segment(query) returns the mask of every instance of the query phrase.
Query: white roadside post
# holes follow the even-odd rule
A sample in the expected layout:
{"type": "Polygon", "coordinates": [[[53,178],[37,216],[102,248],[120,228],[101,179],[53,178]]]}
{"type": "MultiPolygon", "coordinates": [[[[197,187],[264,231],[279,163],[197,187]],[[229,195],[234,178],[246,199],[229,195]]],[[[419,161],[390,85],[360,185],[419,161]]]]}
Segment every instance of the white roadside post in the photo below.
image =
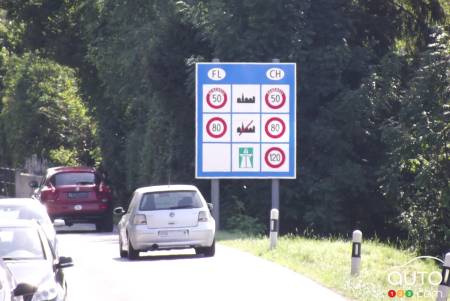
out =
{"type": "Polygon", "coordinates": [[[353,230],[352,241],[352,250],[351,271],[351,275],[355,276],[359,274],[360,273],[361,261],[361,250],[362,236],[362,232],[359,230],[355,230],[354,232],[353,230]]]}
{"type": "Polygon", "coordinates": [[[448,299],[450,288],[450,252],[445,255],[445,257],[442,273],[442,281],[438,289],[437,297],[436,301],[447,301],[448,299]]]}
{"type": "Polygon", "coordinates": [[[278,230],[279,222],[278,224],[279,218],[279,210],[277,209],[271,209],[270,218],[270,250],[275,249],[277,244],[278,230]]]}

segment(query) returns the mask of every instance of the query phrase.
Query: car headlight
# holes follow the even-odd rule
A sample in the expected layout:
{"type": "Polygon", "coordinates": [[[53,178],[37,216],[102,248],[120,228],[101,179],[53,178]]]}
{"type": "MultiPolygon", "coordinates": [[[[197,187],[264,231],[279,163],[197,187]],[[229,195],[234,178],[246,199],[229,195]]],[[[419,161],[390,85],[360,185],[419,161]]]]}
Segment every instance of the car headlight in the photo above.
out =
{"type": "Polygon", "coordinates": [[[38,290],[37,291],[33,296],[32,300],[30,301],[50,301],[57,300],[58,294],[58,287],[56,282],[52,279],[47,279],[47,280],[42,283],[42,284],[38,286],[38,290]]]}

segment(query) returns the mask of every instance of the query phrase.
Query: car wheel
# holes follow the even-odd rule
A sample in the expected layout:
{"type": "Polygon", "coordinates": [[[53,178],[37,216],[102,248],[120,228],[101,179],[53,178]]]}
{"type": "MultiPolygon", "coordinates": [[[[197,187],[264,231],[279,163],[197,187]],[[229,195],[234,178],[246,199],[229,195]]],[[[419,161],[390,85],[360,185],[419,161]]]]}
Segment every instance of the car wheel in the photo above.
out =
{"type": "Polygon", "coordinates": [[[100,222],[96,223],[96,230],[99,232],[112,232],[113,230],[113,219],[111,214],[109,213],[107,214],[106,214],[100,222]]]}
{"type": "Polygon", "coordinates": [[[123,249],[123,246],[121,238],[119,236],[119,245],[120,257],[122,258],[126,258],[128,254],[126,250],[125,252],[123,249]]]}
{"type": "Polygon", "coordinates": [[[210,247],[206,247],[196,248],[195,250],[197,255],[198,254],[202,254],[206,257],[213,257],[215,254],[215,239],[210,247]]]}
{"type": "Polygon", "coordinates": [[[128,253],[127,251],[128,259],[130,260],[134,260],[139,258],[139,251],[134,249],[132,245],[130,240],[128,238],[128,253]]]}

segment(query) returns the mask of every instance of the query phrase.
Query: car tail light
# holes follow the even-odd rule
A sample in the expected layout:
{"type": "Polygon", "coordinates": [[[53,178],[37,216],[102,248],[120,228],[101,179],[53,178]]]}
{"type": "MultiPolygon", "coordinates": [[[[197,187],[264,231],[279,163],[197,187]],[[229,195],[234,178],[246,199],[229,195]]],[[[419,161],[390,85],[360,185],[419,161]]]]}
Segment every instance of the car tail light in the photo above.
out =
{"type": "Polygon", "coordinates": [[[147,224],[146,217],[144,214],[137,214],[134,216],[133,223],[134,225],[138,225],[147,224]]]}
{"type": "Polygon", "coordinates": [[[207,222],[209,220],[208,215],[206,211],[200,211],[198,217],[198,222],[207,222]]]}
{"type": "Polygon", "coordinates": [[[53,186],[49,187],[47,186],[43,188],[41,192],[41,200],[44,202],[54,202],[54,201],[56,197],[55,192],[56,192],[54,187],[53,186]]]}

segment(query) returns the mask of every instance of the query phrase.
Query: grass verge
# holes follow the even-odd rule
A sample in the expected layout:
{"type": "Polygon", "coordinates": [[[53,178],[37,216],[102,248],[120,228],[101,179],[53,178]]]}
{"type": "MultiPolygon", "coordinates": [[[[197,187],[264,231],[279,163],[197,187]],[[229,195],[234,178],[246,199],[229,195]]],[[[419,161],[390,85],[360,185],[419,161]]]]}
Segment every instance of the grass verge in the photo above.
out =
{"type": "Polygon", "coordinates": [[[436,261],[429,259],[419,259],[401,268],[418,255],[404,250],[400,250],[374,240],[363,241],[362,248],[362,259],[361,274],[357,277],[350,276],[351,253],[351,242],[340,239],[312,239],[295,236],[284,236],[279,238],[276,250],[269,250],[269,241],[267,237],[251,237],[240,234],[225,232],[219,232],[216,239],[223,245],[242,250],[272,261],[298,272],[339,293],[352,300],[365,301],[396,300],[435,300],[437,291],[435,283],[439,283],[441,271],[436,261]],[[390,298],[387,293],[393,289],[398,295],[394,298],[390,298]],[[407,293],[413,295],[408,297],[400,292],[407,293]]]}

